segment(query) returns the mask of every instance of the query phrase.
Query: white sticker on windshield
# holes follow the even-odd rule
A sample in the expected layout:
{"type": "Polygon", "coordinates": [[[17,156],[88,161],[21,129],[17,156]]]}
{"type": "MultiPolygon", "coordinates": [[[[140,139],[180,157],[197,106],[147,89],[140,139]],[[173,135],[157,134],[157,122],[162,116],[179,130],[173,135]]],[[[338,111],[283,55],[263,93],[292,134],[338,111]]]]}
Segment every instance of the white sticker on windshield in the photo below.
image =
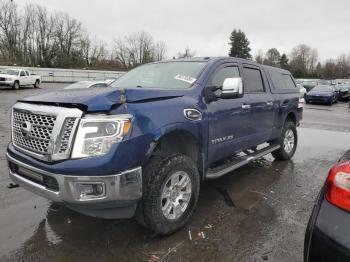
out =
{"type": "Polygon", "coordinates": [[[174,79],[175,79],[186,82],[191,84],[195,82],[196,80],[197,79],[192,77],[179,74],[175,76],[174,79]]]}

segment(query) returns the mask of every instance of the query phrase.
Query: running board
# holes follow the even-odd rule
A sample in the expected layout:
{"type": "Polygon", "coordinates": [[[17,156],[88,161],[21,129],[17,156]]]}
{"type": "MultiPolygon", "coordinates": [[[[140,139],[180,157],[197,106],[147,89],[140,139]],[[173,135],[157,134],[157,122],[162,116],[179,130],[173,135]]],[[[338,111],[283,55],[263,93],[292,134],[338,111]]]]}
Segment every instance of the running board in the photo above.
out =
{"type": "Polygon", "coordinates": [[[214,179],[222,176],[247,164],[264,156],[280,148],[280,145],[278,145],[274,144],[258,150],[246,155],[238,157],[238,158],[232,161],[227,164],[223,164],[222,166],[216,167],[212,169],[209,169],[205,177],[208,179],[214,179]]]}

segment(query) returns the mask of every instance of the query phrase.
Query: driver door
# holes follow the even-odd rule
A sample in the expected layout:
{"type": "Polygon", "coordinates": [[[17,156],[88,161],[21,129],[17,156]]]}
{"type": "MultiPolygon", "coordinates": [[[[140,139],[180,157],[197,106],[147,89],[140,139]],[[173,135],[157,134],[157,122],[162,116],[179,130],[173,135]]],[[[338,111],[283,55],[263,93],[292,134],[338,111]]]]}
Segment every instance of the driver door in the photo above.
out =
{"type": "Polygon", "coordinates": [[[215,86],[219,89],[213,93],[218,97],[215,101],[210,101],[207,105],[209,125],[208,156],[209,164],[232,155],[239,150],[245,147],[247,143],[247,138],[250,134],[250,108],[245,106],[247,103],[246,99],[244,95],[235,98],[225,99],[220,98],[222,87],[225,79],[241,77],[240,70],[238,64],[230,63],[220,65],[208,81],[207,87],[211,87],[215,86]]]}
{"type": "Polygon", "coordinates": [[[28,77],[23,69],[22,71],[21,69],[20,74],[20,83],[23,87],[23,85],[28,85],[28,77]]]}

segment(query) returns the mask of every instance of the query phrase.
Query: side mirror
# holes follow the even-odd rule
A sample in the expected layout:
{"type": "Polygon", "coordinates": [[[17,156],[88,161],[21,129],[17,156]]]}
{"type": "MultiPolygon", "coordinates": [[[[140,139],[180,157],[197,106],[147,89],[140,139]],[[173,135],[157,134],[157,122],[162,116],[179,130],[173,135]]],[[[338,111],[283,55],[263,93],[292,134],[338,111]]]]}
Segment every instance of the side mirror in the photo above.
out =
{"type": "Polygon", "coordinates": [[[243,87],[242,78],[238,77],[236,78],[226,78],[223,83],[222,89],[221,98],[227,99],[231,98],[235,98],[241,96],[243,93],[243,87]]]}

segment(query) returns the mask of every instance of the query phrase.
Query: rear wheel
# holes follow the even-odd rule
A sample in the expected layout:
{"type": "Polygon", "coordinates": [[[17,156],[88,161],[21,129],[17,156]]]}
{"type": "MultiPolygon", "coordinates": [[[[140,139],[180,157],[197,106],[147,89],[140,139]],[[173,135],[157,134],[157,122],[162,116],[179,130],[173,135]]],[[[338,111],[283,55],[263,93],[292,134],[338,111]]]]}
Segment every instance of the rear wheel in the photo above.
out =
{"type": "Polygon", "coordinates": [[[199,174],[195,163],[187,156],[179,154],[153,156],[150,161],[145,167],[144,171],[143,190],[143,199],[138,209],[136,216],[137,221],[143,226],[147,227],[159,234],[164,235],[170,234],[182,228],[187,222],[193,213],[198,199],[200,184],[199,174]]]}
{"type": "Polygon", "coordinates": [[[20,85],[18,81],[15,81],[13,87],[11,87],[15,90],[19,90],[20,89],[20,85]]]}
{"type": "Polygon", "coordinates": [[[291,159],[295,152],[297,147],[297,143],[298,139],[296,127],[294,123],[290,121],[287,121],[284,125],[281,136],[276,142],[279,143],[280,147],[279,149],[273,152],[272,153],[273,157],[278,160],[287,160],[291,159]]]}
{"type": "Polygon", "coordinates": [[[40,81],[38,80],[36,80],[34,86],[34,88],[39,88],[40,86],[40,81]]]}

